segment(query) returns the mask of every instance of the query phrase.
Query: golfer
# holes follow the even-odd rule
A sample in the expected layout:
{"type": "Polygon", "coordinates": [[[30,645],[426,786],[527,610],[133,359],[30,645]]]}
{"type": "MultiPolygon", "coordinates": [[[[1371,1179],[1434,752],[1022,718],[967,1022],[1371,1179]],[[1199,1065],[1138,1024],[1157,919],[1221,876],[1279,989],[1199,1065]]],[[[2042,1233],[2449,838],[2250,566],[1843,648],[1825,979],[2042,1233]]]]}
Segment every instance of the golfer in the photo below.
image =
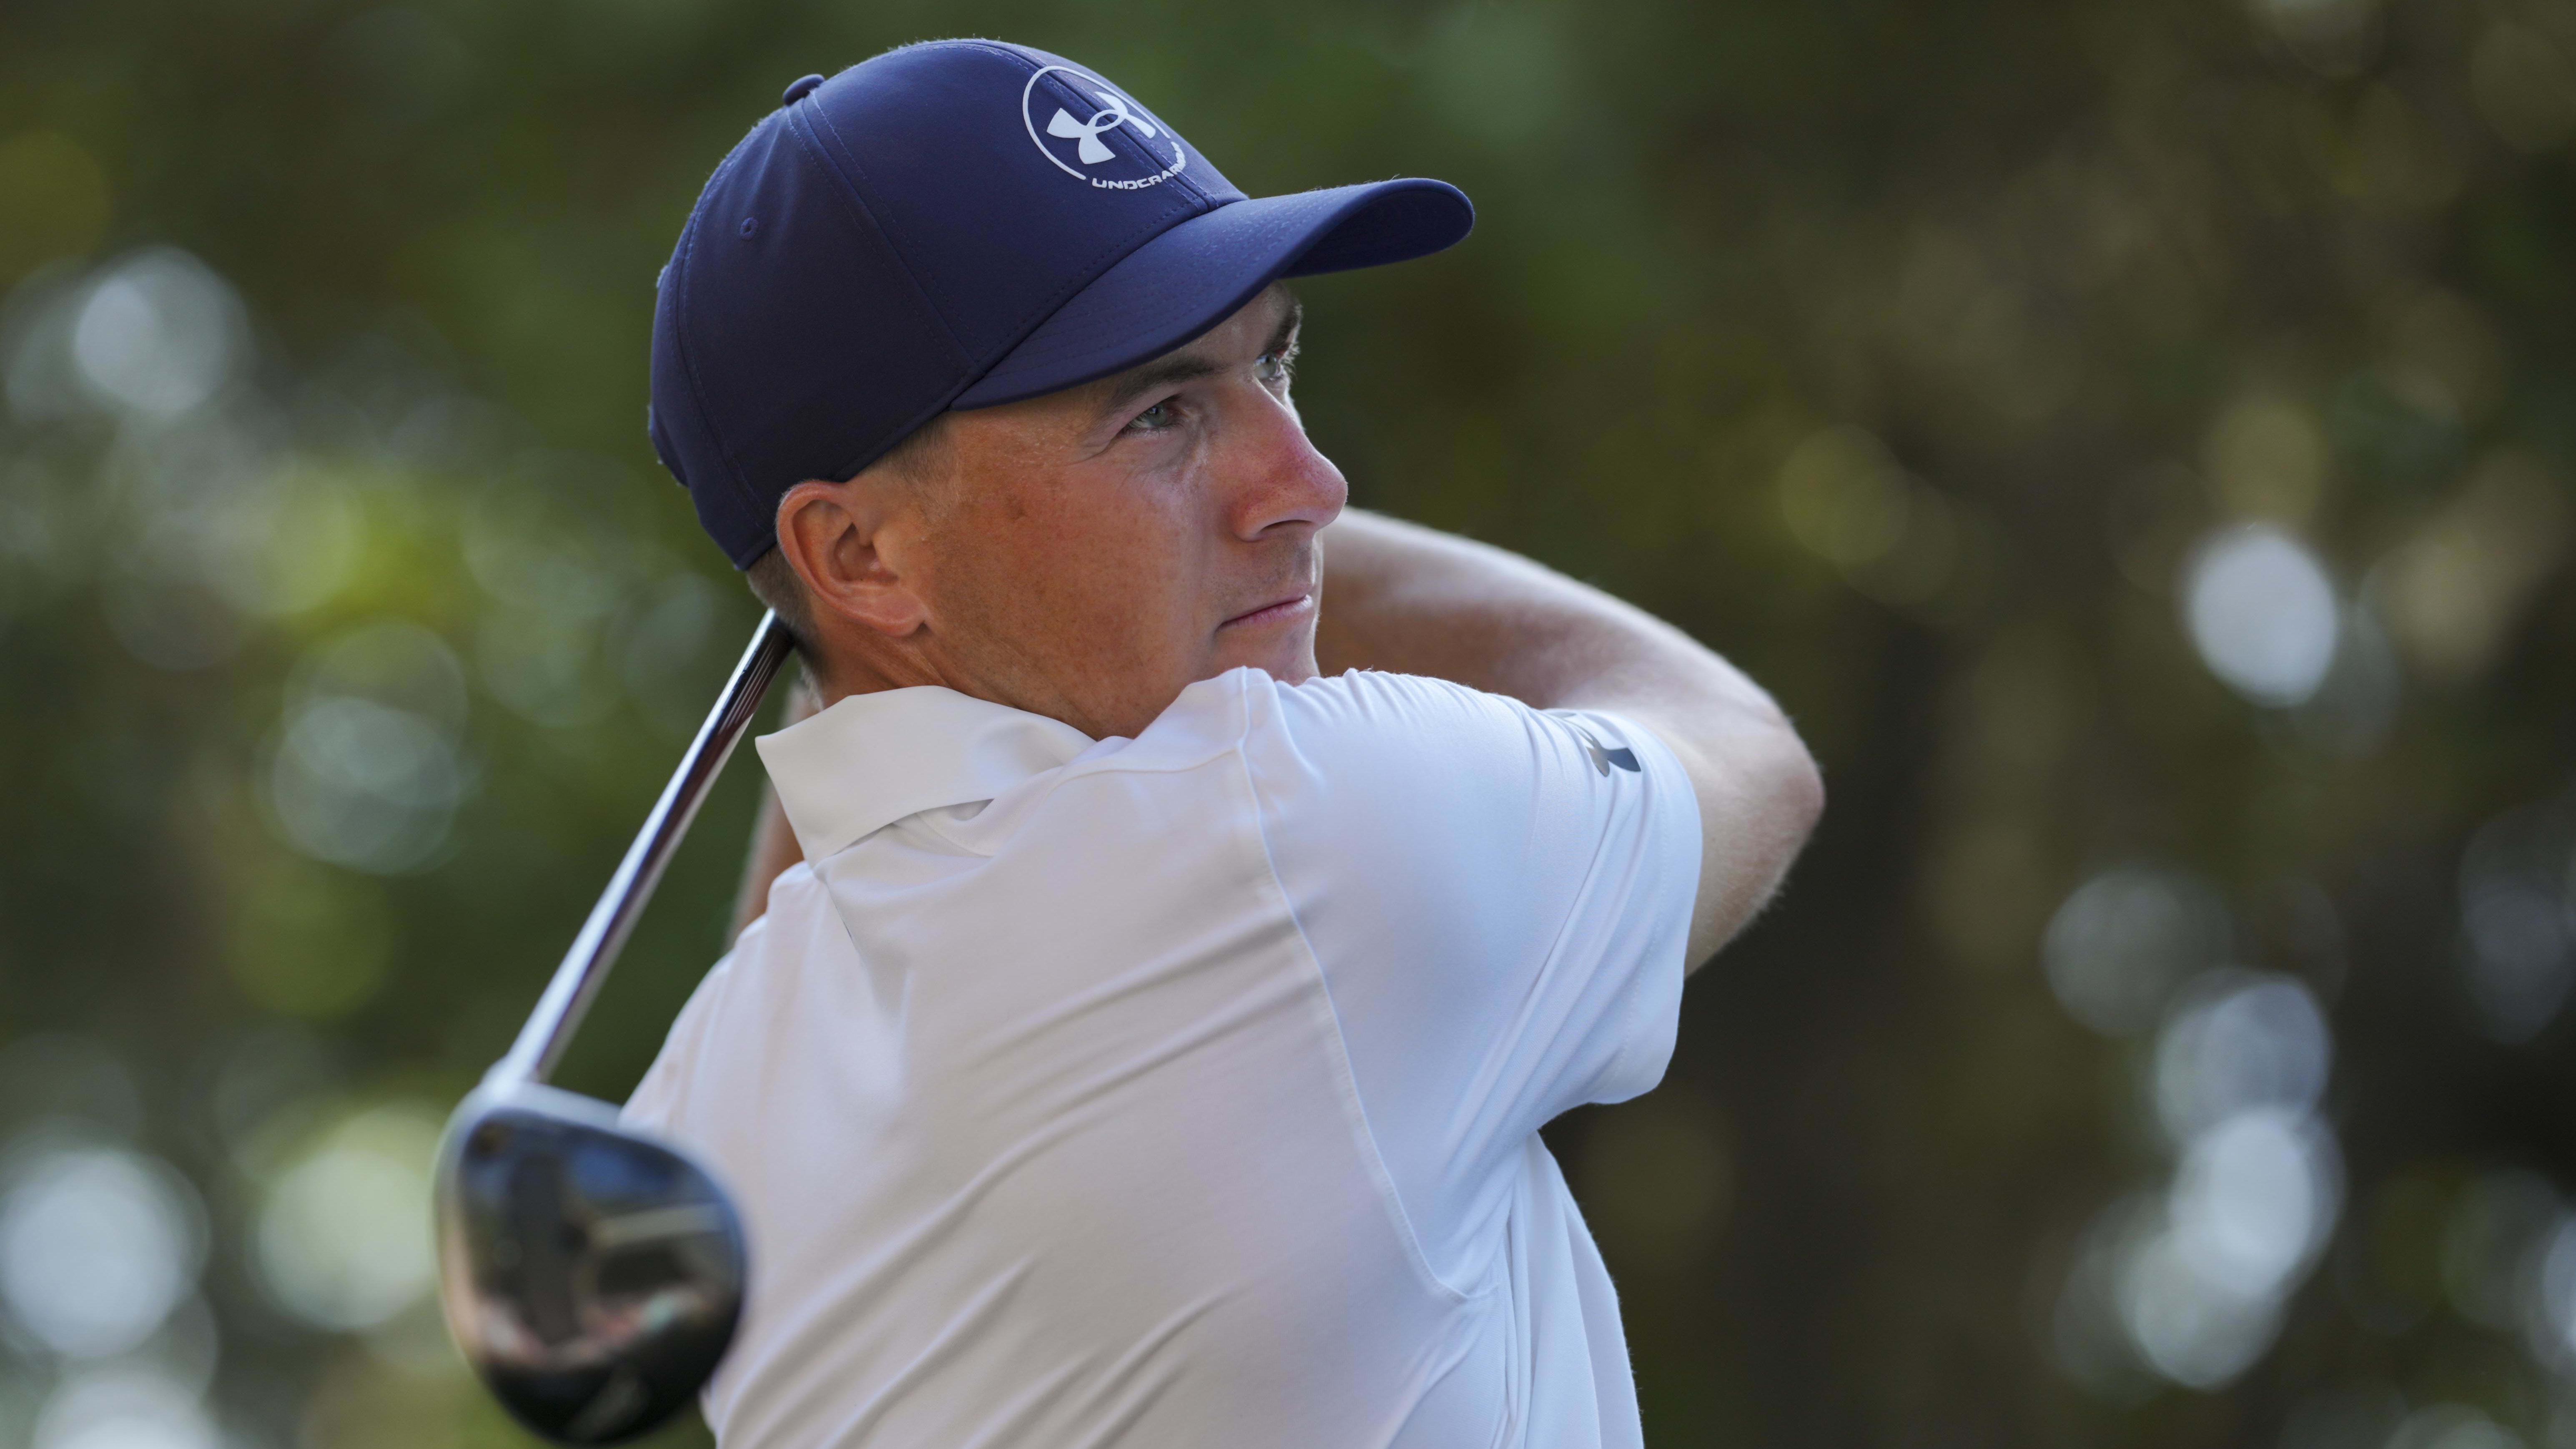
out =
{"type": "Polygon", "coordinates": [[[1666,1069],[1686,967],[1706,960],[1772,893],[1822,806],[1817,771],[1772,700],[1724,661],[1642,612],[1504,552],[1345,508],[1345,479],[1309,442],[1291,398],[1300,308],[1280,279],[1419,258],[1467,235],[1470,205],[1444,183],[1406,179],[1249,200],[1143,102],[1086,67],[1016,45],[970,39],[913,45],[796,85],[714,172],[659,283],[650,426],[710,533],[792,630],[820,711],[758,741],[794,846],[760,913],[696,992],[626,1114],[703,1155],[740,1197],[752,1251],[746,1319],[705,1404],[726,1449],[1150,1446],[1154,1449],[1575,1449],[1641,1442],[1614,1287],[1538,1129],[1567,1108],[1642,1094],[1666,1069]]]}

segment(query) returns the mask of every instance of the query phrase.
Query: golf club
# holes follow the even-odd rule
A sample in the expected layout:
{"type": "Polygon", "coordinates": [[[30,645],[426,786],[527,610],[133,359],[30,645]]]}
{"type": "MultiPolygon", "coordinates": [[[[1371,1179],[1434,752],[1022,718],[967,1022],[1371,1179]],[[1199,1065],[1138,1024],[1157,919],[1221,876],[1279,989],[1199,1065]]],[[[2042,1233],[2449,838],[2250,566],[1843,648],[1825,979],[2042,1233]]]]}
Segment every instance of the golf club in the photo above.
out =
{"type": "Polygon", "coordinates": [[[791,649],[789,634],[774,613],[767,616],[512,1047],[452,1115],[440,1152],[436,1183],[443,1306],[450,1331],[487,1386],[520,1422],[548,1439],[575,1445],[611,1444],[661,1425],[692,1398],[719,1365],[739,1319],[746,1276],[745,1232],[730,1199],[707,1171],[676,1148],[622,1126],[610,1105],[544,1085],[641,914],[666,865],[791,649]]]}

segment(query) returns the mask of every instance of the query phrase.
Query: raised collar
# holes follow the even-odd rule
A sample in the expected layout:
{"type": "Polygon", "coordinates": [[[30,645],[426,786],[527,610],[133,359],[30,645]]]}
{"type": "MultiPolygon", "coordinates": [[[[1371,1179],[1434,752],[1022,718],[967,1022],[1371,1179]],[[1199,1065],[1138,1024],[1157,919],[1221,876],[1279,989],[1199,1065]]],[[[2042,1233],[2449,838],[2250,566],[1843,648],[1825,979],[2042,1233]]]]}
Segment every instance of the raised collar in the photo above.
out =
{"type": "Polygon", "coordinates": [[[1068,763],[1095,742],[1062,722],[931,685],[847,697],[818,714],[755,742],[807,860],[817,863],[885,826],[924,810],[991,800],[1016,783],[1068,763]]]}

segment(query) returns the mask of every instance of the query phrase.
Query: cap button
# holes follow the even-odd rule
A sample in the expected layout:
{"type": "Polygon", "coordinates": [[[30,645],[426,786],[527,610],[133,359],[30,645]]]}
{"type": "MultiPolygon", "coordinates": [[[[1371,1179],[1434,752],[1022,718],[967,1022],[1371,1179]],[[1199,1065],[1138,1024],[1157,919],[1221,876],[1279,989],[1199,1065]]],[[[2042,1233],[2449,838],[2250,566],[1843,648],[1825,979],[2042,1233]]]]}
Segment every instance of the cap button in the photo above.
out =
{"type": "Polygon", "coordinates": [[[819,74],[809,74],[795,81],[782,94],[781,105],[790,105],[802,99],[823,83],[826,78],[819,74]]]}

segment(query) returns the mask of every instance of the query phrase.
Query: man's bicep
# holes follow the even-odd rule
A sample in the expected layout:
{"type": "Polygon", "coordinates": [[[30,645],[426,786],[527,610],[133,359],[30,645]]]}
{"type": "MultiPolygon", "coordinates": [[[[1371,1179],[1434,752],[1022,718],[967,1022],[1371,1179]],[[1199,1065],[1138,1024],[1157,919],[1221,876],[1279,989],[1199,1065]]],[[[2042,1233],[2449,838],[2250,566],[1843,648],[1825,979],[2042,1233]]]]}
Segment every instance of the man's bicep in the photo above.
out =
{"type": "Polygon", "coordinates": [[[1563,728],[1511,705],[1441,681],[1372,673],[1358,673],[1278,691],[1279,729],[1255,745],[1251,758],[1275,865],[1303,922],[1365,958],[1409,961],[1410,980],[1462,986],[1552,931],[1590,854],[1586,828],[1568,812],[1559,776],[1571,774],[1570,739],[1552,738],[1563,728]]]}
{"type": "Polygon", "coordinates": [[[1355,1056],[1395,1059],[1376,1075],[1405,1081],[1425,1109],[1449,1115],[1442,1132],[1509,1142],[1578,1102],[1632,1094],[1661,1074],[1697,873],[1696,808],[1673,756],[1644,731],[1611,716],[1535,712],[1516,702],[1424,678],[1359,674],[1280,691],[1282,726],[1257,773],[1277,871],[1329,981],[1355,1056]]]}
{"type": "Polygon", "coordinates": [[[1706,963],[1760,911],[1776,891],[1823,809],[1822,783],[1811,756],[1785,721],[1755,713],[1632,706],[1621,712],[1640,721],[1663,742],[1689,781],[1696,804],[1701,845],[1697,889],[1686,956],[1690,971],[1706,963]]]}

